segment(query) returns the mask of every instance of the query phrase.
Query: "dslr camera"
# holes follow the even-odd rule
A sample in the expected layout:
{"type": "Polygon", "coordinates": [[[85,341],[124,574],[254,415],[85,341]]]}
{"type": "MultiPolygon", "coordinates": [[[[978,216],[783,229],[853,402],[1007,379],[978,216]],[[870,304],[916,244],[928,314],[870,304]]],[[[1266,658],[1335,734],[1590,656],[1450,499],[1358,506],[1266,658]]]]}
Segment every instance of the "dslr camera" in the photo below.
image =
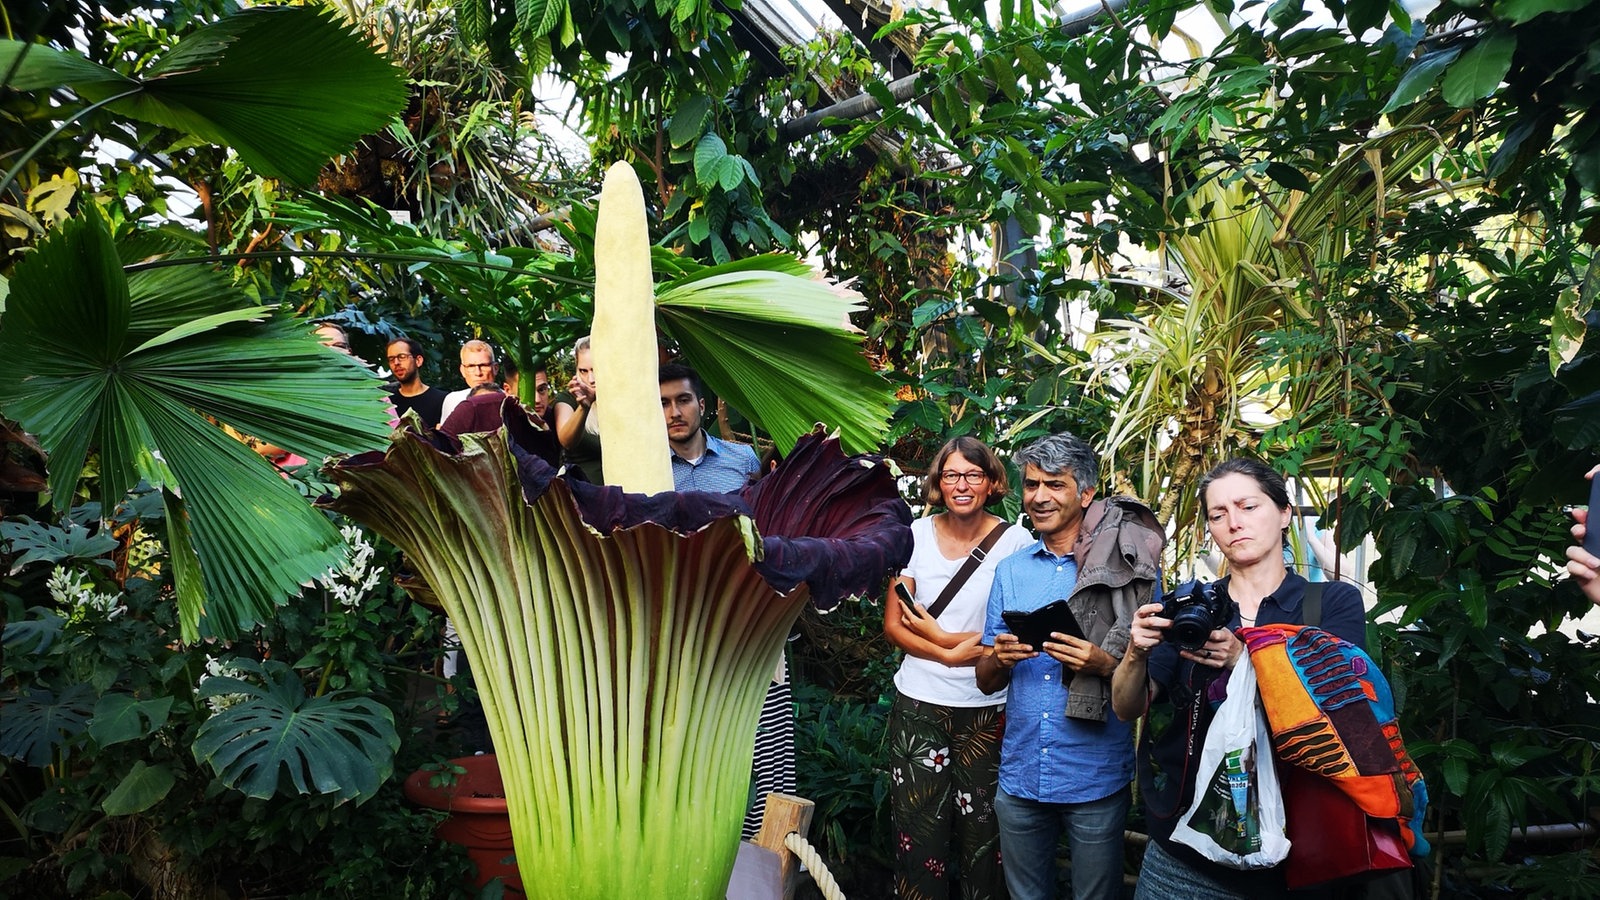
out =
{"type": "Polygon", "coordinates": [[[1232,619],[1233,605],[1225,589],[1211,583],[1203,583],[1197,580],[1182,586],[1165,600],[1160,616],[1171,620],[1172,625],[1167,629],[1166,638],[1182,649],[1196,651],[1205,644],[1211,631],[1226,627],[1232,619]]]}

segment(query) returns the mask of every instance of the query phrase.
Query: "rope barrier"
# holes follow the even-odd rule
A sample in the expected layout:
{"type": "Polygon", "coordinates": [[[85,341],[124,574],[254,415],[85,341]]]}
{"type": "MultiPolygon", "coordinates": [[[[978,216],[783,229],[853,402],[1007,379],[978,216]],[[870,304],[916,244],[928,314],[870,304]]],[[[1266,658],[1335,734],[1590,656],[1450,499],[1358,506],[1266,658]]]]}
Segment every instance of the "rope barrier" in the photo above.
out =
{"type": "Polygon", "coordinates": [[[799,858],[824,896],[828,900],[846,900],[844,895],[819,854],[806,839],[797,832],[789,832],[784,839],[784,846],[799,858]]]}

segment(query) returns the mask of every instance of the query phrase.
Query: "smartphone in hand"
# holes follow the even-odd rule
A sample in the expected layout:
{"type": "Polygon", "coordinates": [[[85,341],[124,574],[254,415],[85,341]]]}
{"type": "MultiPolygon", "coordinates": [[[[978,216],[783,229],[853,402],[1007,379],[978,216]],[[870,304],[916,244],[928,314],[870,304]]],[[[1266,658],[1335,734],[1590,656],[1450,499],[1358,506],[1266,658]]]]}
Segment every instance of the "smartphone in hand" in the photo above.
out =
{"type": "Polygon", "coordinates": [[[908,613],[914,616],[917,615],[914,598],[904,582],[897,581],[894,586],[895,592],[901,603],[908,613]]]}
{"type": "Polygon", "coordinates": [[[1586,532],[1583,544],[1584,549],[1592,555],[1600,557],[1600,516],[1596,516],[1596,511],[1600,509],[1600,473],[1591,480],[1586,532]]]}

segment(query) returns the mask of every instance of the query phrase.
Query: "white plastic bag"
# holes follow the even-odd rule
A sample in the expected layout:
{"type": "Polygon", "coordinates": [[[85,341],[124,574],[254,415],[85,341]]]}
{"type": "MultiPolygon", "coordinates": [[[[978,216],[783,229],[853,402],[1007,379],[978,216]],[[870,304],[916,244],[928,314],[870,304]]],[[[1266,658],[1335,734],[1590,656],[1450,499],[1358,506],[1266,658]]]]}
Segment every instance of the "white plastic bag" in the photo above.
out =
{"type": "Polygon", "coordinates": [[[1290,844],[1285,833],[1285,812],[1272,754],[1270,732],[1259,700],[1255,672],[1247,653],[1242,654],[1229,679],[1227,695],[1212,721],[1203,745],[1193,804],[1178,821],[1172,837],[1219,864],[1240,870],[1272,867],[1286,859],[1290,844]]]}

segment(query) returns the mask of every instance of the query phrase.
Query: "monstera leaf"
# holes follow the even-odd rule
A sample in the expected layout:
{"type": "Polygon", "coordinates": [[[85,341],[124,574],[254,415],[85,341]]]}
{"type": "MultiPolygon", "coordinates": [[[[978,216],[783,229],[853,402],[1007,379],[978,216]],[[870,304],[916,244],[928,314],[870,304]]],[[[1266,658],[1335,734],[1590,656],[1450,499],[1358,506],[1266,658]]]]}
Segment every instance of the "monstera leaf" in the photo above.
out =
{"type": "Polygon", "coordinates": [[[33,606],[27,612],[28,618],[7,622],[0,634],[0,649],[9,654],[43,654],[60,638],[66,620],[54,611],[44,606],[33,606]]]}
{"type": "Polygon", "coordinates": [[[196,759],[214,768],[223,783],[257,799],[276,795],[285,776],[298,793],[320,793],[360,802],[372,796],[393,771],[393,757],[400,744],[390,709],[368,698],[338,695],[308,696],[294,671],[284,663],[241,661],[233,665],[260,678],[262,683],[224,676],[207,678],[199,690],[202,699],[227,694],[243,694],[248,698],[216,714],[201,727],[193,747],[196,759]]]}
{"type": "Polygon", "coordinates": [[[0,756],[19,759],[31,766],[42,768],[53,763],[56,751],[86,731],[95,706],[95,692],[86,684],[75,684],[59,693],[46,689],[32,689],[21,694],[0,698],[0,708],[4,708],[4,715],[0,715],[0,756]]]}
{"type": "Polygon", "coordinates": [[[57,527],[24,518],[19,521],[0,522],[0,543],[7,552],[17,554],[11,565],[10,574],[16,574],[32,562],[45,562],[58,564],[82,561],[107,568],[113,566],[107,555],[117,547],[117,541],[109,534],[102,532],[91,534],[86,527],[72,523],[57,527]]]}

